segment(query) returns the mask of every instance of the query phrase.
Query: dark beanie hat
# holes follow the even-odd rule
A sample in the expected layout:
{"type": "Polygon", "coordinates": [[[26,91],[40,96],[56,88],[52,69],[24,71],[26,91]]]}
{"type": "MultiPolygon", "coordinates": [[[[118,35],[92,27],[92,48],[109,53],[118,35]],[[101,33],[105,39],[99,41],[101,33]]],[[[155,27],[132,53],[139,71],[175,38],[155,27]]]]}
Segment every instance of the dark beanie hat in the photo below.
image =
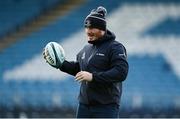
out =
{"type": "Polygon", "coordinates": [[[97,9],[93,9],[90,13],[85,19],[84,24],[85,27],[93,28],[97,28],[101,30],[106,31],[106,19],[105,19],[107,12],[105,8],[101,6],[100,5],[97,9]]]}

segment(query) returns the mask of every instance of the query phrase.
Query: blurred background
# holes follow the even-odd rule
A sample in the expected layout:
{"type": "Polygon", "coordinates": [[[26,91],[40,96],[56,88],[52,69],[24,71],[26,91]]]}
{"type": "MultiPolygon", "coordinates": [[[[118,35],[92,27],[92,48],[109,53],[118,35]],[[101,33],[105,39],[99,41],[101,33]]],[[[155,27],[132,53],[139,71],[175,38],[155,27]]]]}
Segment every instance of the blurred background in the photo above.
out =
{"type": "Polygon", "coordinates": [[[127,49],[130,68],[127,79],[123,83],[123,92],[121,102],[120,117],[168,117],[179,118],[180,116],[180,30],[180,0],[90,0],[4,0],[0,0],[0,118],[6,117],[11,118],[18,118],[63,117],[75,117],[75,113],[78,103],[77,98],[79,91],[79,84],[75,82],[73,77],[49,66],[43,59],[42,54],[42,50],[48,42],[53,41],[60,43],[65,50],[66,55],[66,59],[72,61],[76,59],[76,55],[86,43],[86,37],[84,33],[83,22],[85,18],[91,10],[100,6],[105,6],[108,12],[107,17],[108,28],[116,34],[116,40],[124,44],[127,49]]]}

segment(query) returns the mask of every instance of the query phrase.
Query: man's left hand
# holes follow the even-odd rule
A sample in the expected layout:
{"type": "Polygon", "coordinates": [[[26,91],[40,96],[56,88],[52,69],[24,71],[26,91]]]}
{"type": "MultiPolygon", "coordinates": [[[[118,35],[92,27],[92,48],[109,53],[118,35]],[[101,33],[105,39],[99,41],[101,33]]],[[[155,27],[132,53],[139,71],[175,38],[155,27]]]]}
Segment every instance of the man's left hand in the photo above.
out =
{"type": "Polygon", "coordinates": [[[80,82],[84,81],[88,81],[88,82],[92,81],[92,77],[93,79],[92,75],[93,74],[86,71],[81,71],[77,73],[75,77],[76,81],[80,82]]]}

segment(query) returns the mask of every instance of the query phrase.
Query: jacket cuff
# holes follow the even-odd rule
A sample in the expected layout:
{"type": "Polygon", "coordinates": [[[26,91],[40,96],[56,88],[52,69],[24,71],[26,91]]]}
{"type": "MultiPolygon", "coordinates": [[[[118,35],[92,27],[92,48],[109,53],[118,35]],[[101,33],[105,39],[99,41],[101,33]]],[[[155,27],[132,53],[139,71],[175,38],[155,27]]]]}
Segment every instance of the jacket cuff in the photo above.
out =
{"type": "Polygon", "coordinates": [[[60,67],[59,65],[59,68],[62,72],[64,68],[63,68],[67,63],[67,61],[65,59],[64,61],[61,65],[60,67]]]}
{"type": "Polygon", "coordinates": [[[97,73],[95,72],[93,72],[92,75],[92,82],[96,82],[97,78],[95,77],[97,77],[97,73]]]}

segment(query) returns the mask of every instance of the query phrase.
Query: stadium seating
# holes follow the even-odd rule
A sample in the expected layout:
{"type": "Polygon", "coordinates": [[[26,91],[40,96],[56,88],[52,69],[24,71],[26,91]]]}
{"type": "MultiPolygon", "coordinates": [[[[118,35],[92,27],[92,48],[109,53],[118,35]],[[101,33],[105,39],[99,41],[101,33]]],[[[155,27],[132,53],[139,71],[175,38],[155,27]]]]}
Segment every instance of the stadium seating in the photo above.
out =
{"type": "Polygon", "coordinates": [[[33,0],[29,1],[23,0],[9,0],[7,1],[0,1],[0,17],[1,15],[0,24],[1,25],[0,32],[0,36],[2,36],[7,33],[15,29],[18,29],[19,26],[38,16],[42,12],[47,9],[50,8],[58,2],[60,1],[58,0],[33,0]]]}
{"type": "MultiPolygon", "coordinates": [[[[160,44],[161,47],[159,53],[155,43],[159,43],[159,40],[164,40],[164,42],[169,41],[164,37],[173,36],[173,39],[169,39],[173,42],[173,47],[179,43],[179,21],[180,15],[176,11],[177,17],[177,19],[160,17],[162,19],[152,25],[150,21],[156,20],[156,15],[153,15],[149,12],[156,6],[167,6],[170,4],[175,11],[179,10],[180,5],[175,5],[175,3],[180,3],[175,0],[154,0],[150,1],[146,0],[124,0],[126,1],[113,0],[110,2],[107,0],[103,0],[103,5],[108,9],[108,21],[112,21],[109,27],[113,29],[117,34],[117,38],[122,38],[124,43],[127,48],[129,67],[130,67],[128,77],[123,83],[123,92],[121,102],[121,108],[120,117],[179,117],[180,101],[179,95],[180,93],[180,78],[176,69],[172,62],[176,61],[179,68],[178,55],[173,58],[169,58],[161,49],[165,48],[169,49],[170,45],[171,44],[164,45],[160,44]],[[145,13],[138,11],[142,5],[142,9],[147,7],[148,9],[146,14],[152,15],[151,18],[141,22],[145,19],[145,13]],[[142,32],[138,36],[132,37],[134,28],[142,32]],[[135,21],[135,17],[139,20],[140,24],[126,21],[135,21]],[[137,52],[131,49],[137,44],[137,52]],[[133,7],[136,11],[132,13],[129,7],[133,7]],[[132,34],[125,35],[127,31],[132,31],[132,34]],[[145,27],[143,31],[139,30],[141,26],[145,27]],[[150,22],[150,26],[143,25],[150,22]],[[146,47],[146,43],[151,45],[146,47]],[[133,42],[138,40],[141,42],[133,42]],[[125,14],[122,13],[126,10],[125,14]]],[[[53,112],[53,109],[67,109],[71,108],[75,110],[78,103],[77,98],[79,90],[79,84],[75,82],[73,77],[69,76],[62,78],[61,74],[53,77],[53,75],[48,80],[44,80],[45,74],[38,75],[37,77],[29,77],[31,74],[40,72],[41,73],[39,69],[33,70],[32,60],[37,56],[42,58],[41,54],[43,48],[49,41],[55,41],[64,44],[68,43],[71,47],[73,44],[72,39],[80,39],[84,40],[81,35],[83,27],[83,23],[84,19],[91,9],[96,7],[102,5],[102,1],[90,0],[92,1],[87,1],[79,7],[65,15],[58,18],[54,22],[50,23],[46,26],[42,27],[39,31],[33,32],[29,35],[5,49],[0,54],[0,101],[0,117],[3,117],[4,112],[12,112],[18,108],[22,111],[26,111],[30,109],[36,112],[41,112],[41,110],[45,110],[48,112],[53,112]],[[5,75],[10,71],[18,71],[24,66],[28,66],[27,70],[20,70],[20,72],[16,72],[12,75],[5,75]],[[24,74],[26,78],[19,78],[21,73],[24,74]],[[73,38],[75,33],[77,37],[73,38]]],[[[3,26],[0,30],[0,35],[18,24],[21,24],[25,19],[29,19],[40,11],[39,9],[45,8],[54,3],[58,0],[53,0],[52,3],[48,0],[45,1],[44,6],[39,5],[43,1],[23,1],[17,6],[22,6],[18,9],[31,9],[32,7],[24,8],[28,4],[33,7],[33,11],[29,11],[29,13],[17,13],[21,17],[10,24],[9,21],[13,18],[9,14],[16,15],[16,10],[12,13],[16,6],[11,6],[8,13],[0,11],[0,13],[6,13],[7,17],[7,23],[3,24],[0,22],[3,26]]],[[[7,5],[11,4],[14,5],[14,3],[1,1],[0,6],[3,5],[2,10],[8,9],[7,5]]],[[[38,64],[41,70],[46,69],[48,74],[53,68],[46,67],[41,64],[38,64]]],[[[164,7],[158,7],[163,10],[158,14],[165,14],[168,8],[164,7]]],[[[170,49],[172,52],[180,52],[179,49],[170,49]]],[[[71,55],[71,51],[77,49],[75,48],[70,49],[67,55],[71,55]]],[[[80,42],[77,47],[82,47],[80,42]]]]}
{"type": "MultiPolygon", "coordinates": [[[[16,43],[11,46],[11,48],[5,49],[3,53],[1,54],[4,58],[4,59],[8,58],[10,54],[14,53],[18,55],[11,55],[12,60],[13,59],[17,59],[18,60],[13,60],[6,62],[11,65],[11,67],[17,66],[21,64],[21,62],[23,62],[31,57],[38,52],[41,52],[43,47],[47,42],[52,41],[52,39],[58,39],[59,41],[63,40],[63,38],[68,36],[71,33],[73,33],[78,30],[78,29],[83,27],[83,22],[84,18],[92,7],[89,6],[97,6],[95,5],[99,3],[93,4],[95,2],[90,2],[91,5],[87,4],[84,6],[71,13],[69,15],[59,19],[54,23],[48,26],[37,32],[32,33],[30,36],[28,36],[19,42],[16,43]],[[69,19],[72,17],[77,17],[74,19],[69,19]],[[20,52],[24,54],[25,55],[21,55],[19,54],[20,52]],[[71,28],[69,29],[63,29],[65,28],[71,28]],[[83,11],[85,12],[80,12],[83,11]],[[60,33],[62,32],[63,34],[60,33]],[[7,54],[9,55],[5,55],[6,54],[7,54]]],[[[79,93],[74,93],[70,92],[70,94],[66,93],[66,94],[63,92],[67,90],[67,92],[71,91],[71,89],[66,87],[69,85],[73,85],[69,82],[66,82],[68,83],[65,85],[66,90],[60,88],[56,88],[51,92],[58,91],[63,91],[61,96],[66,95],[77,94],[79,93]]],[[[27,84],[22,83],[22,87],[25,87],[22,89],[27,89],[27,87],[29,87],[27,92],[34,92],[36,89],[36,85],[29,83],[25,83],[27,84]]],[[[69,105],[73,106],[75,98],[69,98],[69,96],[63,96],[68,98],[63,100],[64,105],[69,105]]],[[[113,10],[113,6],[117,6],[119,4],[110,4],[106,3],[107,7],[109,7],[109,11],[111,11],[112,8],[113,10]]],[[[79,86],[75,85],[75,88],[71,88],[73,89],[72,91],[78,90],[77,89],[77,87],[79,86]]],[[[47,89],[51,89],[51,88],[48,82],[48,84],[47,89]]],[[[5,66],[4,69],[4,71],[7,68],[10,68],[5,66]]],[[[13,81],[14,85],[16,85],[16,81],[13,81]]],[[[30,102],[30,106],[34,104],[32,101],[32,104],[30,102]]],[[[59,85],[61,86],[61,81],[59,85]]],[[[46,89],[46,86],[43,87],[46,89]]],[[[52,87],[54,86],[52,83],[52,87]]],[[[49,95],[48,95],[49,97],[51,96],[49,95]]],[[[114,1],[117,2],[119,1],[114,1]]],[[[4,61],[3,59],[2,62],[4,61]]],[[[31,100],[34,101],[36,100],[31,100]]]]}
{"type": "Polygon", "coordinates": [[[169,19],[167,19],[162,23],[155,27],[152,28],[154,29],[151,29],[144,33],[145,34],[150,34],[154,36],[160,35],[163,36],[171,35],[175,36],[179,36],[180,34],[180,29],[179,31],[180,25],[180,20],[179,18],[173,19],[167,18],[169,19]]]}
{"type": "MultiPolygon", "coordinates": [[[[174,101],[178,96],[180,92],[180,90],[177,88],[180,83],[177,78],[172,71],[173,70],[169,70],[169,64],[163,58],[161,55],[158,55],[153,58],[148,56],[140,57],[135,56],[130,58],[129,62],[131,67],[132,66],[134,67],[130,68],[130,72],[128,78],[126,82],[124,82],[124,91],[124,95],[128,95],[128,94],[132,93],[133,95],[140,94],[142,103],[141,106],[147,106],[151,107],[154,105],[159,105],[161,106],[156,108],[162,108],[162,110],[168,108],[174,103],[172,99],[174,98],[174,101]]],[[[125,101],[125,99],[123,100],[121,101],[125,101]]],[[[131,107],[133,106],[132,104],[131,107]]]]}

